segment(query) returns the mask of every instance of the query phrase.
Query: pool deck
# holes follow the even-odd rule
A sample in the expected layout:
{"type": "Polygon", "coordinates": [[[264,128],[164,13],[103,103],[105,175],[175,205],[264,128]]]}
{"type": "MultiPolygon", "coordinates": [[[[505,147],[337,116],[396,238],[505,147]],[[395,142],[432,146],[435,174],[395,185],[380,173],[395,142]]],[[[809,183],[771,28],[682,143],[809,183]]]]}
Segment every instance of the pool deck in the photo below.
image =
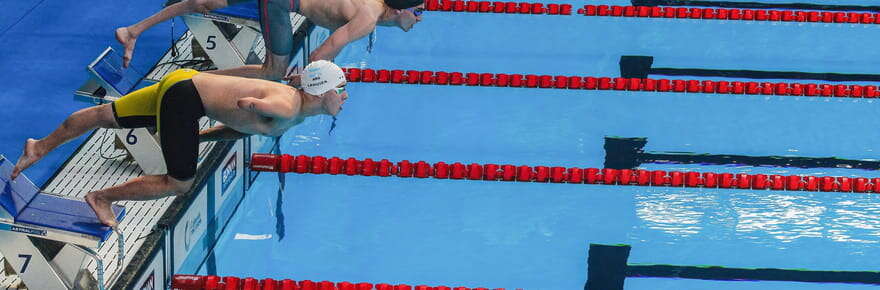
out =
{"type": "MultiPolygon", "coordinates": [[[[133,178],[143,175],[143,171],[132,159],[124,157],[126,152],[114,148],[114,140],[115,133],[108,129],[96,129],[44,186],[43,191],[68,197],[82,199],[88,192],[120,184],[133,178]]],[[[125,237],[125,258],[122,266],[117,261],[117,235],[111,235],[108,240],[96,251],[105,262],[106,285],[113,285],[124,271],[133,258],[144,259],[136,254],[144,243],[146,237],[156,229],[161,218],[175,201],[176,197],[172,196],[150,201],[125,201],[116,203],[126,207],[128,213],[119,226],[125,237]]],[[[174,58],[170,48],[157,64],[167,63],[176,60],[188,60],[193,59],[191,48],[192,35],[187,32],[176,43],[178,55],[174,58]]],[[[13,273],[6,273],[4,269],[0,269],[0,288],[15,289],[22,287],[20,278],[13,273]]],[[[166,74],[181,67],[175,64],[154,67],[147,76],[148,80],[158,81],[166,74]]],[[[204,142],[199,145],[199,171],[203,171],[203,163],[217,142],[204,142]]],[[[96,268],[95,262],[87,258],[86,267],[94,277],[96,268]]],[[[202,129],[210,127],[210,121],[206,118],[201,118],[200,123],[202,129]]]]}

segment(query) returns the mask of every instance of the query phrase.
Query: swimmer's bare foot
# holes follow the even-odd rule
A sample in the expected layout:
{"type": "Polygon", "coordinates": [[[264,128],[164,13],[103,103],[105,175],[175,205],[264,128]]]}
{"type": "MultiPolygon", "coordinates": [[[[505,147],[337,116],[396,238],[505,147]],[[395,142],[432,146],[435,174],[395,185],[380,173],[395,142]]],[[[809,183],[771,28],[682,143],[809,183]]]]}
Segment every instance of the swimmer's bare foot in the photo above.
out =
{"type": "Polygon", "coordinates": [[[136,35],[133,35],[127,27],[122,27],[115,30],[116,40],[121,43],[124,47],[125,51],[123,57],[123,67],[128,67],[130,62],[132,58],[134,48],[136,43],[137,37],[136,35]]]}
{"type": "Polygon", "coordinates": [[[94,192],[89,192],[85,197],[86,201],[96,214],[97,217],[101,223],[111,227],[115,229],[118,223],[115,218],[115,215],[112,210],[112,203],[109,201],[98,196],[98,193],[94,192]]]}
{"type": "Polygon", "coordinates": [[[18,160],[12,171],[11,176],[12,179],[16,179],[21,172],[29,167],[34,163],[41,159],[45,153],[41,152],[37,147],[37,140],[30,138],[25,142],[24,151],[22,155],[18,160]]]}

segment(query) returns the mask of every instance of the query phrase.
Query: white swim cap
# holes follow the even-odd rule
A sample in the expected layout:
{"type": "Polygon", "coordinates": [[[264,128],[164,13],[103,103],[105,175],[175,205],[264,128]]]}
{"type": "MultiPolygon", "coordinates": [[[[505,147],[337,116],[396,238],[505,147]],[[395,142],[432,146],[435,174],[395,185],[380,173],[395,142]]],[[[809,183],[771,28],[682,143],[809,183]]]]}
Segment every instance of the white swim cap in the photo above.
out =
{"type": "Polygon", "coordinates": [[[332,62],[324,60],[319,60],[311,63],[305,67],[301,81],[302,87],[306,93],[313,95],[318,96],[332,89],[345,82],[346,79],[342,69],[332,62]]]}

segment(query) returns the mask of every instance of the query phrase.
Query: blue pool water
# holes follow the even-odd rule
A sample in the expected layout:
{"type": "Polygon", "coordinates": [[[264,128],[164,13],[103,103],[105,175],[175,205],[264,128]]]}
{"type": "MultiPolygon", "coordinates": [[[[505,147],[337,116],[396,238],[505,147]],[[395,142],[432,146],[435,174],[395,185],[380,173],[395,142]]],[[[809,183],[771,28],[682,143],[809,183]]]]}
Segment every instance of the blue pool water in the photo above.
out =
{"type": "MultiPolygon", "coordinates": [[[[279,201],[275,175],[262,174],[215,248],[217,275],[227,275],[341,281],[535,289],[581,289],[586,278],[588,243],[631,243],[631,263],[797,268],[820,270],[873,270],[880,267],[880,203],[874,194],[858,194],[495,182],[318,175],[289,175],[279,201]],[[271,235],[267,240],[236,239],[236,234],[271,235]]],[[[351,83],[348,87],[351,97],[332,136],[327,134],[329,118],[313,118],[286,134],[281,144],[284,153],[413,161],[600,167],[604,159],[603,136],[648,137],[647,150],[729,154],[859,158],[877,158],[877,101],[822,98],[396,85],[351,83]]],[[[880,64],[878,25],[775,23],[564,16],[506,15],[426,12],[425,20],[408,33],[381,27],[373,54],[366,54],[363,40],[346,48],[336,61],[351,67],[561,75],[618,76],[620,55],[654,55],[656,67],[671,67],[855,73],[875,73],[880,64]]],[[[72,112],[87,105],[71,101],[71,92],[85,80],[84,67],[106,46],[114,43],[112,29],[148,15],[162,6],[156,1],[89,3],[13,0],[0,14],[0,66],[6,72],[0,82],[5,111],[0,122],[0,152],[16,158],[24,138],[45,136],[72,112]]],[[[864,289],[861,285],[766,282],[728,282],[629,277],[625,289],[864,289]]],[[[875,171],[818,168],[814,169],[644,164],[645,169],[880,177],[875,171]]],[[[144,72],[169,45],[169,25],[163,24],[141,36],[134,64],[144,72]]],[[[38,184],[43,184],[78,145],[72,141],[27,171],[38,184]]],[[[874,5],[875,1],[849,0],[848,5],[874,5]]],[[[810,0],[818,4],[842,4],[831,0],[810,0]]],[[[595,4],[629,4],[614,0],[595,4]]]]}
{"type": "MultiPolygon", "coordinates": [[[[250,192],[215,249],[218,275],[229,275],[339,281],[537,289],[582,289],[586,279],[588,243],[631,243],[631,263],[793,268],[821,270],[872,270],[880,267],[880,201],[876,195],[862,194],[491,182],[319,175],[289,175],[279,202],[276,176],[264,173],[250,192]],[[263,240],[235,239],[236,234],[273,235],[263,240]],[[279,219],[284,225],[284,238],[278,236],[279,219]],[[284,218],[275,216],[278,201],[284,218]]],[[[877,101],[827,98],[433,86],[352,83],[348,87],[350,96],[333,135],[328,135],[329,118],[313,118],[284,135],[281,148],[284,153],[413,161],[603,167],[603,136],[648,137],[647,150],[728,154],[858,158],[876,158],[878,135],[877,101]]],[[[857,73],[874,73],[879,65],[878,26],[584,17],[476,14],[426,12],[425,20],[408,33],[380,28],[374,53],[366,54],[363,42],[348,47],[336,61],[348,67],[562,75],[618,76],[620,55],[654,55],[656,67],[667,67],[857,73]]],[[[767,282],[730,282],[628,277],[625,289],[861,289],[862,285],[767,282]]],[[[644,169],[878,177],[878,172],[862,170],[643,164],[644,169]]]]}

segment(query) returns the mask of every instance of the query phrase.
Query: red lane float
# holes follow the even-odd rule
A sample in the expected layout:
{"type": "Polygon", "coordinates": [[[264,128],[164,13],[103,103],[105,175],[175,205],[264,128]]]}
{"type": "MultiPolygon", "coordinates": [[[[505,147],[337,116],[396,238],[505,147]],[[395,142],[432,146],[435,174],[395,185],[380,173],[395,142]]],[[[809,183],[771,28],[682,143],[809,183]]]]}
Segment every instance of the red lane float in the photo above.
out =
{"type": "Polygon", "coordinates": [[[789,10],[751,9],[723,8],[700,8],[694,7],[690,8],[667,6],[628,6],[606,5],[591,5],[587,4],[577,10],[577,14],[588,16],[659,18],[668,18],[714,20],[757,21],[792,22],[835,23],[864,24],[880,24],[880,14],[874,13],[840,12],[818,11],[789,10]]]}
{"type": "Polygon", "coordinates": [[[551,89],[590,90],[646,91],[655,92],[728,94],[795,96],[828,97],[873,98],[880,96],[880,91],[876,85],[796,83],[783,83],[698,80],[674,80],[664,79],[579,76],[557,76],[528,74],[476,73],[420,71],[407,71],[399,70],[346,68],[345,71],[348,82],[378,82],[382,83],[452,85],[538,88],[551,89]]]}
{"type": "Polygon", "coordinates": [[[288,173],[337,174],[386,177],[393,176],[408,178],[464,179],[473,180],[586,184],[624,185],[678,187],[693,187],[768,190],[842,192],[871,193],[880,192],[880,178],[782,175],[749,174],[741,173],[685,172],[675,171],[585,168],[573,168],[543,166],[483,164],[472,163],[468,165],[458,162],[450,164],[439,162],[433,164],[423,161],[413,162],[406,160],[395,163],[386,159],[377,162],[369,158],[362,160],[351,158],[343,160],[338,157],[308,156],[302,155],[298,156],[256,153],[252,155],[250,166],[251,170],[288,173]]]}
{"type": "Polygon", "coordinates": [[[553,3],[549,4],[541,3],[519,2],[485,1],[440,0],[429,0],[425,2],[425,10],[434,11],[459,12],[484,13],[524,14],[568,15],[572,15],[572,4],[563,4],[553,3]]]}
{"type": "MultiPolygon", "coordinates": [[[[585,16],[652,18],[666,18],[710,20],[795,22],[832,23],[865,24],[880,24],[880,13],[839,12],[821,11],[756,9],[679,7],[667,6],[630,6],[608,5],[593,5],[589,4],[577,9],[576,13],[585,16]]],[[[572,15],[573,6],[569,4],[553,3],[494,1],[455,0],[429,0],[425,2],[425,10],[432,11],[478,13],[515,14],[547,15],[572,15]]]]}
{"type": "MultiPolygon", "coordinates": [[[[413,286],[405,284],[390,285],[386,283],[374,284],[363,282],[359,283],[343,282],[336,283],[328,281],[317,282],[309,280],[296,281],[291,279],[277,280],[269,278],[258,280],[254,278],[223,277],[215,276],[185,275],[173,275],[171,289],[178,290],[374,290],[467,290],[488,290],[490,289],[480,287],[476,288],[458,287],[452,288],[448,286],[433,286],[421,285],[413,286]]],[[[492,290],[504,290],[504,288],[495,288],[492,290]]]]}

